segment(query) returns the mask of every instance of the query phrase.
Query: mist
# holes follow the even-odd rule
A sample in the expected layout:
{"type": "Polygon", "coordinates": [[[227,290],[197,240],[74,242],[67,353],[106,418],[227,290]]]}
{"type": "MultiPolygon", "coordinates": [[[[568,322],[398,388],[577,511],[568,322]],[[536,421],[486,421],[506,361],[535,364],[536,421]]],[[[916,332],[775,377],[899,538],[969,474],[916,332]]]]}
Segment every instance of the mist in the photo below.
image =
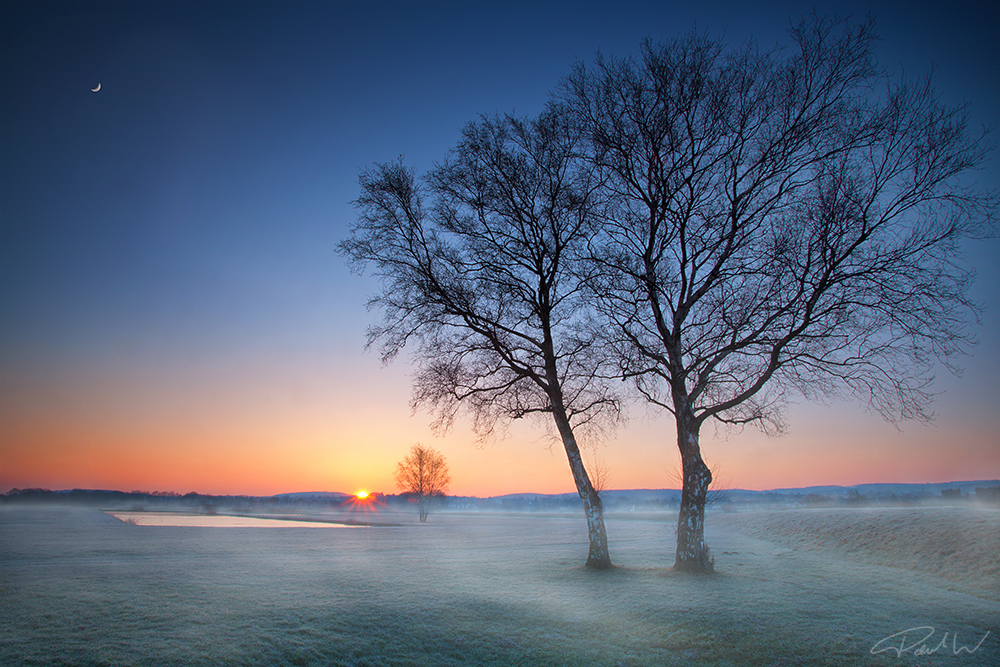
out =
{"type": "Polygon", "coordinates": [[[536,665],[899,664],[934,650],[952,665],[992,664],[1000,657],[1000,554],[999,510],[984,507],[830,508],[711,513],[706,534],[716,560],[716,576],[694,576],[671,571],[673,532],[669,512],[610,512],[607,531],[616,567],[604,573],[585,570],[586,527],[575,513],[435,512],[421,525],[413,512],[384,511],[364,529],[329,530],[301,527],[171,527],[128,523],[91,507],[7,506],[0,510],[0,660],[5,664],[290,665],[536,665]]]}

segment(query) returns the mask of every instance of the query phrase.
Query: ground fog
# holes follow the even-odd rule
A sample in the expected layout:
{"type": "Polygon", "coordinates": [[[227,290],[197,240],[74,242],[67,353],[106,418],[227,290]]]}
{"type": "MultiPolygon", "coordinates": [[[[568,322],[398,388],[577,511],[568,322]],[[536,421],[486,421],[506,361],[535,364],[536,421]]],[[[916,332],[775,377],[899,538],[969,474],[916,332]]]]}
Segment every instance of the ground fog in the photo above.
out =
{"type": "Polygon", "coordinates": [[[298,527],[220,528],[132,525],[90,508],[19,508],[0,509],[0,664],[57,665],[941,665],[1000,665],[1000,511],[987,509],[805,510],[708,515],[707,534],[720,573],[711,577],[671,572],[674,532],[669,515],[610,514],[606,519],[615,570],[595,573],[581,567],[587,556],[586,526],[581,515],[437,513],[425,525],[408,515],[383,516],[373,526],[345,530],[298,527]]]}

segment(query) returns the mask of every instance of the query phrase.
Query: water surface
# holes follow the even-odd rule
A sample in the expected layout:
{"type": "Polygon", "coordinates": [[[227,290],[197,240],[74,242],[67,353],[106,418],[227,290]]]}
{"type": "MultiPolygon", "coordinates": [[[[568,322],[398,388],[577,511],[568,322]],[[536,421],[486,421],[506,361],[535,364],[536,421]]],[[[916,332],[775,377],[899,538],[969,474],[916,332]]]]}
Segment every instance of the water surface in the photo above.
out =
{"type": "Polygon", "coordinates": [[[280,519],[240,516],[216,515],[206,515],[172,512],[116,512],[105,513],[126,523],[141,526],[206,527],[226,527],[249,528],[257,527],[330,528],[352,528],[365,527],[338,523],[312,521],[291,517],[287,519],[280,519]]]}

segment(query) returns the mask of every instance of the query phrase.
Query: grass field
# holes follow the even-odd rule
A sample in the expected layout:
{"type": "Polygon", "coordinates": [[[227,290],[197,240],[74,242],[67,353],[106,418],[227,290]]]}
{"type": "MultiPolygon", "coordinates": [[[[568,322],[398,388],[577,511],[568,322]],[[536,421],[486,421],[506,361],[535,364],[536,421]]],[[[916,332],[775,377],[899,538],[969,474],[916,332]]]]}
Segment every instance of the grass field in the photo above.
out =
{"type": "Polygon", "coordinates": [[[408,514],[378,518],[389,525],[354,529],[174,527],[131,525],[96,510],[66,507],[0,509],[0,665],[1000,665],[1000,511],[968,508],[809,510],[709,515],[708,536],[720,573],[709,578],[671,572],[673,532],[670,516],[641,514],[606,517],[615,570],[595,573],[581,567],[587,553],[583,516],[437,513],[424,525],[408,514]]]}

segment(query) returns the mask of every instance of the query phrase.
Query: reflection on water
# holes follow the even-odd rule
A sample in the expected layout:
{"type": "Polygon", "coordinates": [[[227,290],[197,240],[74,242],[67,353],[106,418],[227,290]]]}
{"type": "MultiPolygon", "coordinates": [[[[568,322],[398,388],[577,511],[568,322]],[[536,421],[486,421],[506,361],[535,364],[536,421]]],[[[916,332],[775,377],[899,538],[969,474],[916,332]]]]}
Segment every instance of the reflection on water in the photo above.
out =
{"type": "Polygon", "coordinates": [[[170,512],[110,512],[106,513],[124,522],[141,526],[223,527],[285,527],[300,528],[304,527],[325,528],[352,528],[365,527],[333,523],[303,520],[293,517],[282,519],[217,515],[204,515],[170,512]]]}

